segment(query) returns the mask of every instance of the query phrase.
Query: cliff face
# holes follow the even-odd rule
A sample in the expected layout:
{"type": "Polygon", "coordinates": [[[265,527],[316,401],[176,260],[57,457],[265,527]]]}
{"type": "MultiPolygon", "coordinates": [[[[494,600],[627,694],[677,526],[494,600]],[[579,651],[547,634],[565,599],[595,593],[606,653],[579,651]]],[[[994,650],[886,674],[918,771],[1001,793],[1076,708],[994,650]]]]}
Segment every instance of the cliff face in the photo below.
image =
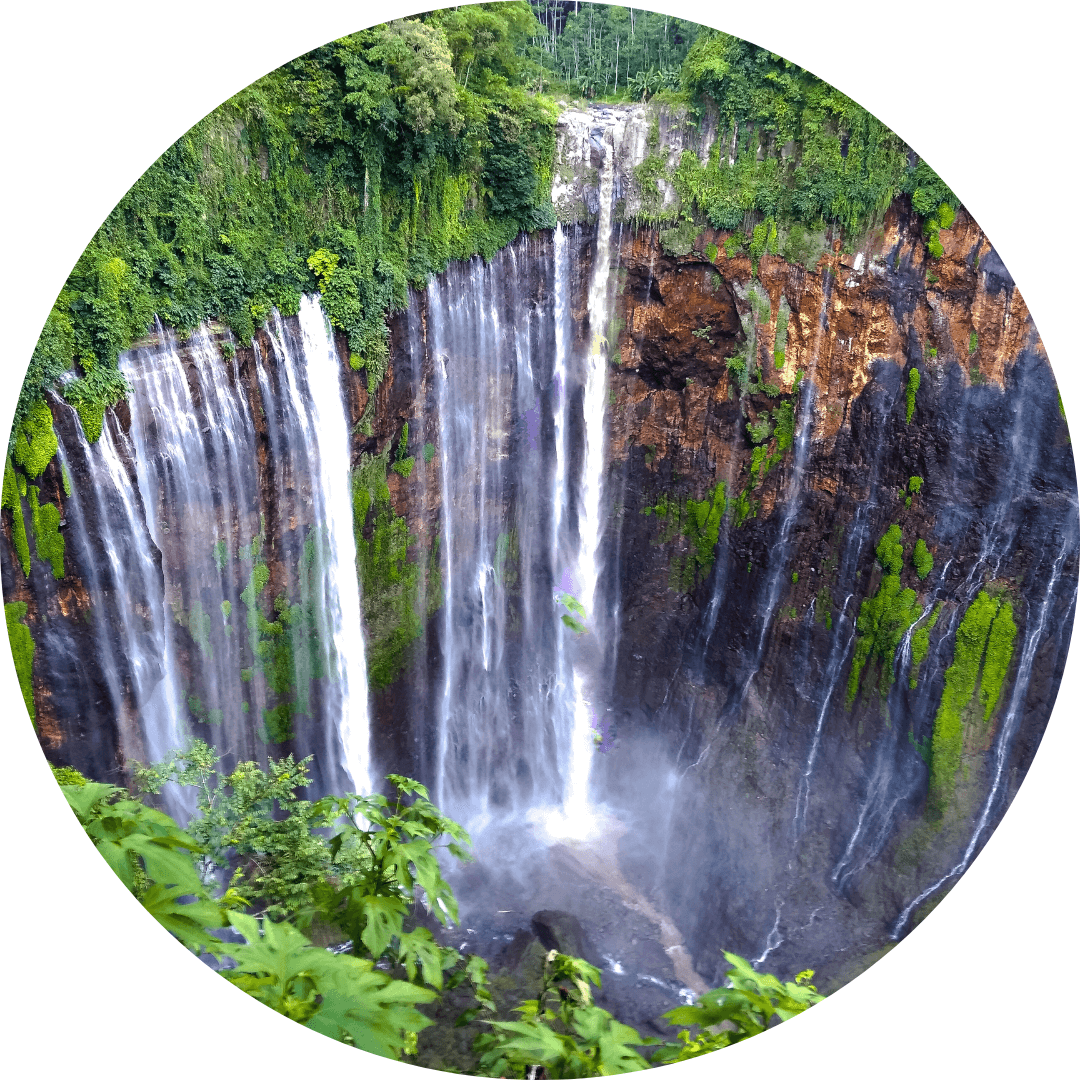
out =
{"type": "MultiPolygon", "coordinates": [[[[725,947],[794,971],[811,956],[828,985],[839,985],[913,925],[969,864],[1012,797],[1039,742],[1062,670],[1075,601],[1077,526],[1072,450],[1045,353],[1021,297],[979,227],[963,212],[939,235],[945,254],[932,262],[918,224],[899,201],[857,252],[828,251],[810,266],[724,253],[725,234],[701,231],[685,256],[667,254],[656,230],[617,227],[617,297],[610,327],[589,326],[587,296],[596,236],[588,224],[568,227],[571,354],[603,331],[611,343],[601,593],[615,629],[607,630],[602,749],[593,766],[594,792],[636,823],[619,847],[624,864],[678,922],[705,981],[719,977],[725,947]],[[968,697],[961,701],[956,771],[944,767],[943,700],[963,664],[955,642],[969,610],[984,602],[1011,613],[1015,632],[1003,661],[1008,671],[988,713],[991,646],[980,640],[968,697]],[[890,570],[879,544],[897,528],[899,562],[890,570]],[[912,563],[920,540],[932,565],[912,563]]],[[[433,622],[407,676],[376,698],[375,722],[394,765],[436,781],[447,627],[433,622]]],[[[395,323],[392,429],[421,422],[435,444],[430,291],[395,323]],[[405,388],[399,365],[418,348],[427,358],[405,388]]],[[[529,605],[509,589],[502,661],[511,672],[506,708],[513,713],[529,674],[522,651],[545,646],[521,630],[529,605]]],[[[503,432],[477,430],[504,477],[521,467],[529,446],[526,409],[507,407],[503,432]]],[[[419,528],[438,531],[442,506],[431,472],[394,490],[396,511],[419,528]]],[[[493,490],[492,474],[478,468],[472,486],[492,514],[513,521],[525,495],[520,477],[493,490]]],[[[515,311],[507,265],[495,262],[492,307],[515,311]]],[[[558,586],[558,571],[535,557],[538,592],[558,586]]],[[[450,550],[453,576],[473,574],[473,556],[450,550]]],[[[453,633],[477,632],[482,613],[459,614],[453,633]]],[[[550,302],[542,275],[529,284],[537,308],[550,302]]],[[[504,393],[514,403],[522,388],[506,367],[504,393]]],[[[554,377],[549,367],[535,376],[549,391],[554,377]]]]}
{"type": "MultiPolygon", "coordinates": [[[[667,845],[661,884],[673,910],[698,912],[691,951],[706,968],[719,940],[750,953],[768,949],[777,965],[830,952],[841,939],[866,955],[911,926],[907,902],[969,862],[1024,776],[1046,721],[1064,661],[1075,600],[1076,514],[1072,453],[1045,354],[1021,297],[978,227],[964,212],[941,237],[946,254],[929,266],[924,242],[898,203],[861,252],[826,255],[810,270],[764,255],[753,278],[749,258],[724,258],[721,236],[699,236],[697,250],[718,244],[714,309],[699,314],[704,257],[667,258],[647,233],[622,245],[630,283],[645,273],[659,288],[626,290],[611,422],[612,476],[622,497],[617,586],[624,616],[613,688],[625,740],[664,754],[677,776],[677,828],[648,836],[643,851],[667,845]],[[750,492],[751,508],[741,527],[725,522],[711,573],[695,580],[679,567],[692,553],[692,537],[647,512],[661,501],[700,500],[720,480],[729,498],[748,487],[754,452],[746,428],[777,407],[766,392],[738,395],[737,371],[723,372],[717,360],[731,348],[701,349],[702,322],[721,327],[732,305],[738,311],[764,382],[787,391],[802,376],[797,442],[750,492]],[[931,746],[960,620],[984,588],[1009,596],[1018,629],[1007,690],[989,720],[967,716],[962,764],[941,821],[927,818],[931,746]],[[849,703],[859,606],[878,592],[884,574],[874,548],[894,523],[904,540],[903,585],[916,591],[915,611],[937,616],[921,665],[911,657],[912,631],[903,625],[881,668],[896,674],[872,688],[865,672],[849,703]],[[927,544],[934,565],[923,580],[909,562],[917,538],[927,544]],[[910,371],[921,373],[908,420],[910,371]],[[677,870],[687,864],[712,868],[691,879],[677,870]],[[804,869],[797,884],[787,878],[791,863],[804,869]]],[[[629,799],[644,775],[607,768],[609,790],[629,799]]]]}
{"type": "MultiPolygon", "coordinates": [[[[963,210],[940,234],[937,259],[902,198],[853,253],[827,234],[806,245],[801,263],[762,250],[753,260],[727,232],[639,228],[626,218],[643,207],[637,171],[654,137],[650,112],[635,108],[618,117],[572,117],[564,123],[555,204],[564,225],[515,242],[489,263],[455,263],[391,321],[389,370],[369,401],[367,372],[351,369],[339,337],[337,366],[344,407],[369,680],[372,772],[417,775],[448,811],[495,817],[560,802],[575,755],[562,729],[572,675],[587,675],[593,801],[607,803],[628,825],[608,874],[674,921],[704,983],[718,980],[728,948],[789,976],[812,962],[829,988],[843,982],[910,928],[968,866],[1022,781],[1050,713],[1072,625],[1078,569],[1076,484],[1070,441],[1046,357],[1023,300],[982,231],[963,210]],[[595,583],[580,580],[582,537],[588,530],[589,374],[598,355],[606,383],[595,583]],[[586,633],[567,634],[584,590],[595,589],[586,633]],[[602,171],[615,212],[610,237],[598,227],[602,171]],[[598,306],[597,257],[611,261],[598,306]],[[613,123],[623,124],[619,145],[604,143],[613,123]]],[[[51,403],[64,452],[39,479],[40,499],[61,506],[67,546],[59,578],[33,545],[28,579],[13,554],[13,514],[3,513],[5,600],[27,603],[38,733],[49,758],[102,779],[122,779],[131,758],[159,757],[189,729],[235,758],[316,753],[316,789],[347,788],[350,771],[337,736],[343,690],[330,673],[323,530],[332,516],[313,446],[321,427],[296,404],[305,340],[295,316],[259,332],[248,349],[209,329],[189,343],[145,342],[127,360],[144,380],[131,404],[110,414],[101,447],[88,449],[69,406],[51,403]],[[167,669],[177,672],[177,694],[163,697],[167,669]]],[[[685,149],[706,156],[716,134],[660,115],[654,138],[672,161],[685,149]]],[[[674,985],[682,976],[658,948],[655,971],[674,985]]],[[[601,917],[579,911],[586,932],[602,939],[601,917]]]]}

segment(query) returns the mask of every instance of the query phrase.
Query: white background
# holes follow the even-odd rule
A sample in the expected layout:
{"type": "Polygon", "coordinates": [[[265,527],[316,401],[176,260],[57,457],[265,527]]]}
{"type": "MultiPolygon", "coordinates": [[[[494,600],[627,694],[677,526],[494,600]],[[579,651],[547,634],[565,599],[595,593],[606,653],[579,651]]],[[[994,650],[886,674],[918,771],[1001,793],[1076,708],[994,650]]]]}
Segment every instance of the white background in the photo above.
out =
{"type": "MultiPolygon", "coordinates": [[[[366,24],[423,9],[421,4],[196,0],[169,6],[112,1],[24,5],[6,15],[3,80],[3,337],[0,430],[6,432],[32,346],[64,278],[108,210],[165,147],[224,98],[291,57],[366,24]]],[[[828,4],[775,0],[767,5],[673,3],[656,7],[718,25],[801,63],[869,108],[928,159],[987,230],[1027,300],[1051,357],[1069,416],[1080,419],[1080,390],[1070,320],[1076,302],[1068,259],[1076,245],[1074,32],[1062,5],[1041,0],[1020,5],[914,0],[879,7],[847,0],[828,4]]],[[[810,1013],[760,1038],[680,1068],[683,1077],[739,1068],[846,1078],[1040,1075],[1072,1061],[1076,971],[1074,802],[1080,660],[1072,656],[1043,745],[1013,807],[971,870],[918,930],[877,965],[810,1013]]],[[[9,651],[0,647],[5,757],[3,924],[7,944],[1,1058],[12,1076],[281,1074],[295,1068],[403,1076],[412,1067],[366,1057],[282,1019],[225,983],[159,930],[91,849],[52,782],[23,710],[9,651]]]]}

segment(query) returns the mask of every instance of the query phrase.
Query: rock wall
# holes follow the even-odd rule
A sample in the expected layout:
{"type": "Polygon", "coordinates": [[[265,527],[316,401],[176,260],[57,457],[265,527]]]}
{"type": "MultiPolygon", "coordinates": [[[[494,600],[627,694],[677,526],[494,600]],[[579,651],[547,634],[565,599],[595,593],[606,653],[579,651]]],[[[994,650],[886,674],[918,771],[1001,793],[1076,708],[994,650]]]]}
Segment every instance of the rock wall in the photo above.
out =
{"type": "MultiPolygon", "coordinates": [[[[924,916],[974,857],[1022,781],[1052,709],[1075,611],[1078,539],[1076,481],[1069,435],[1046,356],[1022,298],[979,226],[963,211],[939,234],[944,254],[936,260],[903,198],[853,252],[826,233],[801,264],[765,252],[755,263],[711,229],[671,240],[663,230],[635,227],[635,171],[655,138],[672,160],[684,147],[706,155],[716,133],[634,107],[625,111],[615,180],[617,305],[610,326],[589,326],[587,293],[596,247],[594,149],[588,117],[564,125],[556,200],[569,253],[570,346],[579,350],[600,335],[608,342],[607,475],[599,599],[613,630],[606,639],[602,750],[593,763],[593,791],[629,825],[618,846],[622,874],[677,923],[701,978],[715,984],[729,948],[789,975],[812,963],[828,988],[847,980],[924,916]],[[1010,609],[1015,628],[1000,694],[987,715],[977,694],[984,646],[953,737],[960,767],[941,782],[941,704],[958,668],[958,631],[981,594],[1010,609]],[[897,593],[880,618],[864,608],[895,579],[897,593]],[[911,562],[918,539],[933,561],[925,575],[911,562]],[[878,544],[897,526],[899,565],[878,544]],[[860,647],[866,664],[851,674],[860,647]]],[[[430,289],[391,320],[391,365],[370,402],[366,372],[351,370],[339,340],[354,467],[362,471],[381,455],[388,510],[369,509],[357,535],[374,562],[364,601],[366,633],[389,674],[372,692],[372,751],[377,769],[435,779],[448,635],[474,628],[473,608],[446,617],[442,577],[459,555],[440,548],[445,494],[430,289]]],[[[32,668],[37,729],[48,757],[102,779],[124,779],[127,760],[149,754],[133,706],[136,674],[122,656],[107,674],[99,641],[153,637],[155,613],[136,604],[134,624],[102,628],[89,602],[97,539],[117,506],[85,499],[81,542],[65,509],[67,551],[60,579],[35,552],[27,579],[13,556],[11,512],[4,511],[1,555],[6,601],[24,601],[37,650],[32,668]]],[[[267,518],[269,595],[286,588],[309,521],[311,476],[270,483],[273,442],[257,389],[256,350],[239,348],[227,375],[253,412],[259,485],[254,504],[236,512],[230,547],[250,539],[260,512],[267,518]]],[[[501,419],[484,432],[505,482],[476,512],[506,519],[530,497],[520,463],[539,437],[544,483],[553,468],[553,431],[534,432],[509,367],[501,419]]],[[[540,325],[554,304],[551,233],[520,240],[488,273],[509,341],[514,321],[540,325]]],[[[505,590],[505,663],[516,672],[531,659],[520,591],[505,590]]],[[[532,376],[547,410],[554,394],[551,341],[539,335],[532,376]]],[[[188,626],[175,631],[180,670],[194,672],[204,654],[188,626]]],[[[69,507],[61,465],[54,460],[40,481],[43,499],[69,507]]],[[[131,418],[123,405],[108,419],[130,482],[136,465],[123,438],[131,418]]],[[[72,410],[53,401],[53,421],[66,447],[78,445],[72,410]]],[[[73,451],[67,466],[76,499],[93,485],[85,460],[73,451]]],[[[246,727],[229,744],[233,754],[265,754],[246,727]]],[[[229,497],[213,472],[202,495],[214,507],[229,497]]],[[[179,557],[166,541],[150,550],[158,569],[179,557]]],[[[553,567],[537,564],[534,592],[550,591],[553,567]]],[[[317,744],[302,734],[278,748],[306,752],[317,744]]]]}

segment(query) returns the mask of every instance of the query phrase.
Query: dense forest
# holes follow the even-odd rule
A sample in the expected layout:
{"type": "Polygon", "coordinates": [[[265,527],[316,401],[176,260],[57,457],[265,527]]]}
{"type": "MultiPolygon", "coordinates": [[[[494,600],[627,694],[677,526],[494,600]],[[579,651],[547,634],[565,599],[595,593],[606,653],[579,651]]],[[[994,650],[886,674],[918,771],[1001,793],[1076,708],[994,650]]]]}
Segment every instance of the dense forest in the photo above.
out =
{"type": "MultiPolygon", "coordinates": [[[[521,232],[555,225],[550,192],[558,98],[580,95],[632,102],[660,93],[671,106],[716,111],[726,133],[706,167],[685,155],[676,173],[683,228],[697,220],[748,234],[735,239],[765,249],[779,225],[795,225],[792,254],[798,255],[801,228],[833,223],[850,233],[866,228],[903,191],[933,230],[938,206],[957,202],[928,166],[865,110],[803,69],[744,40],[652,13],[617,6],[515,1],[442,10],[360,31],[295,59],[236,94],[174,143],[121,200],[89,243],[56,301],[31,359],[10,437],[3,506],[22,520],[15,492],[40,475],[56,450],[44,394],[56,387],[78,411],[91,442],[100,431],[104,410],[128,392],[116,358],[157,319],[184,334],[206,319],[220,319],[245,343],[272,309],[294,314],[302,292],[318,290],[333,324],[347,333],[352,363],[377,384],[387,364],[386,315],[450,260],[492,255],[521,232]]],[[[654,186],[660,163],[652,162],[641,179],[654,186]]]]}

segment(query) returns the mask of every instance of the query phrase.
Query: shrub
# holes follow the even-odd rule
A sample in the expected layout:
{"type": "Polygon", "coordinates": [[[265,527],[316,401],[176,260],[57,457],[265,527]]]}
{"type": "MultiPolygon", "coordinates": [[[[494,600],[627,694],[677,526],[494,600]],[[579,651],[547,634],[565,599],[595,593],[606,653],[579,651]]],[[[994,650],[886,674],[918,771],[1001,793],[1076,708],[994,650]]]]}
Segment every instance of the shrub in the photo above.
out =
{"type": "Polygon", "coordinates": [[[916,542],[912,557],[912,563],[915,568],[920,580],[925,580],[933,567],[933,558],[926,545],[925,541],[920,537],[916,542]]]}

